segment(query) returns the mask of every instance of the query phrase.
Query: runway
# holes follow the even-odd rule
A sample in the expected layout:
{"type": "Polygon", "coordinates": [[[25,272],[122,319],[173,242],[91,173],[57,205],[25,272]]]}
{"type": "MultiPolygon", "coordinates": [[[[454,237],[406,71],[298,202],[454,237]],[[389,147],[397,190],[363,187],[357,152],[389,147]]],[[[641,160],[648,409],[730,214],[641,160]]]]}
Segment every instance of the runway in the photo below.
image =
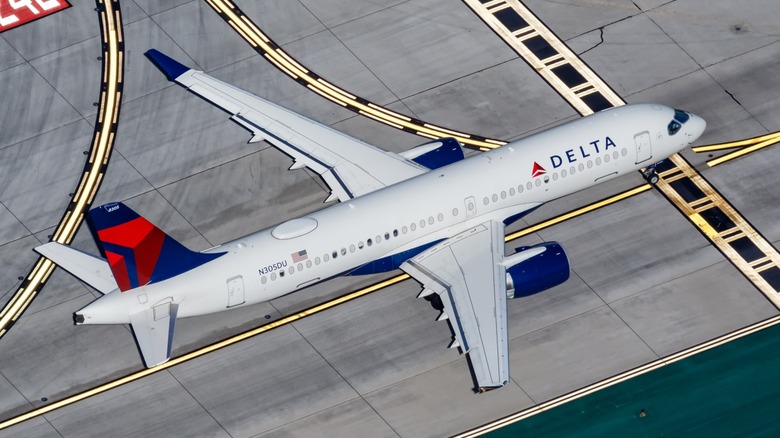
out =
{"type": "MultiPolygon", "coordinates": [[[[655,191],[645,192],[525,236],[517,244],[557,239],[568,249],[574,271],[569,284],[510,305],[512,384],[482,397],[471,394],[463,358],[446,349],[448,330],[432,322],[437,313],[415,298],[419,286],[410,280],[296,321],[1,431],[0,435],[100,435],[111,429],[120,435],[309,435],[324,431],[338,435],[437,436],[461,432],[777,314],[777,310],[696,229],[655,191]]],[[[319,208],[327,194],[320,181],[302,171],[288,172],[289,159],[262,144],[246,144],[247,134],[214,109],[167,83],[140,54],[154,46],[222,78],[389,150],[404,150],[426,139],[385,126],[335,105],[276,70],[204,2],[122,3],[126,59],[124,100],[114,154],[95,203],[121,199],[193,249],[201,249],[319,208]]],[[[329,82],[417,121],[482,138],[510,140],[571,118],[577,113],[461,2],[443,1],[373,5],[337,1],[238,3],[246,15],[305,68],[315,70],[329,82]]],[[[566,7],[541,1],[526,4],[626,100],[666,102],[702,114],[711,124],[703,143],[717,143],[773,133],[780,129],[772,70],[780,37],[762,18],[775,5],[732,11],[726,3],[700,14],[689,1],[660,5],[615,2],[566,7]],[[751,38],[732,37],[737,18],[751,38]],[[726,34],[730,39],[723,55],[714,49],[726,34]],[[653,47],[633,35],[644,30],[653,47]],[[657,63],[646,63],[648,49],[657,63]]],[[[0,258],[9,269],[0,279],[6,297],[20,287],[17,278],[34,265],[33,245],[46,241],[78,180],[96,111],[83,87],[99,83],[100,63],[72,62],[99,57],[98,20],[90,4],[75,7],[0,35],[0,76],[5,96],[30,80],[37,84],[32,98],[48,103],[45,115],[24,114],[13,135],[0,139],[3,173],[0,258]],[[32,43],[56,34],[59,42],[32,43]]],[[[70,313],[93,299],[91,291],[57,270],[44,289],[0,343],[0,420],[11,418],[142,369],[130,332],[121,327],[71,327],[70,313]]],[[[777,201],[771,175],[777,152],[770,147],[709,169],[705,156],[686,152],[687,158],[770,244],[778,242],[777,201]]],[[[175,342],[175,356],[283,318],[380,280],[341,279],[261,305],[216,316],[181,321],[175,342]]],[[[521,229],[642,184],[638,174],[549,204],[527,218],[521,229]]],[[[82,228],[73,245],[95,253],[90,234],[82,228]]]]}

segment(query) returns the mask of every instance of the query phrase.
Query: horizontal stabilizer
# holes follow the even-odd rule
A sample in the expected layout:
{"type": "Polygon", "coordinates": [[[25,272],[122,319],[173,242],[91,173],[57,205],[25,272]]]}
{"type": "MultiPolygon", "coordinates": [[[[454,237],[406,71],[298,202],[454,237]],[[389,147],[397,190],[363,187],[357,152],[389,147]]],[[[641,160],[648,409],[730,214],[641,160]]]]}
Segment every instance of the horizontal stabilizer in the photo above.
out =
{"type": "Polygon", "coordinates": [[[130,319],[133,332],[147,368],[159,365],[169,360],[171,352],[174,329],[178,305],[168,302],[147,309],[136,314],[130,315],[130,319]]]}
{"type": "Polygon", "coordinates": [[[38,253],[50,260],[60,267],[97,290],[101,293],[106,294],[117,288],[117,286],[112,274],[109,264],[103,259],[55,242],[50,242],[33,249],[38,253]]]}

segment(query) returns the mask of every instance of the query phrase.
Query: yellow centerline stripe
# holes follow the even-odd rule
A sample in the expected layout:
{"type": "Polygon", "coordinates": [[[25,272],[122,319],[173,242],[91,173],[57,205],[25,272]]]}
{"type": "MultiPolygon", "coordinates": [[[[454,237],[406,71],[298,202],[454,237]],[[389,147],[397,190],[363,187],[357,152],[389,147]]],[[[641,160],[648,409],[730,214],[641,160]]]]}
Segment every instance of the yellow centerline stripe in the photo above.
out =
{"type": "Polygon", "coordinates": [[[321,312],[335,306],[351,301],[360,297],[403,281],[409,278],[409,274],[402,274],[327,302],[296,313],[224,340],[172,359],[165,363],[152,368],[144,369],[58,401],[4,421],[0,423],[0,430],[4,429],[19,423],[69,405],[112,389],[138,380],[144,377],[151,375],[212,352],[229,346],[282,326],[290,324],[301,319],[321,312]]]}
{"type": "MultiPolygon", "coordinates": [[[[103,71],[101,76],[106,90],[100,94],[100,101],[96,127],[84,171],[68,207],[53,233],[52,241],[64,244],[70,243],[83,222],[84,212],[89,208],[102,181],[104,168],[113,146],[113,137],[121,96],[121,73],[123,69],[123,60],[119,45],[121,41],[121,17],[117,0],[96,0],[100,16],[102,40],[107,47],[103,47],[103,71]]],[[[17,320],[30,304],[39,290],[52,273],[55,265],[43,257],[39,258],[26,279],[0,312],[0,337],[6,334],[11,324],[17,320]]]]}

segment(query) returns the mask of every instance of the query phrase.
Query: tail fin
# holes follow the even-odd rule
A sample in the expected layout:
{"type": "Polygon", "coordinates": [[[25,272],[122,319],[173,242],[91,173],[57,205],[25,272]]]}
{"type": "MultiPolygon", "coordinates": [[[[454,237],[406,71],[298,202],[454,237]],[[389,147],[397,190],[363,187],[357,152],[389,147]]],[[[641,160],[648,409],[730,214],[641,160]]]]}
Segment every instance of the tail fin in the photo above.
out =
{"type": "Polygon", "coordinates": [[[110,203],[90,210],[90,224],[101,252],[108,261],[114,277],[120,290],[124,291],[148,284],[165,280],[195,268],[224,254],[210,254],[191,251],[122,203],[110,203]]]}

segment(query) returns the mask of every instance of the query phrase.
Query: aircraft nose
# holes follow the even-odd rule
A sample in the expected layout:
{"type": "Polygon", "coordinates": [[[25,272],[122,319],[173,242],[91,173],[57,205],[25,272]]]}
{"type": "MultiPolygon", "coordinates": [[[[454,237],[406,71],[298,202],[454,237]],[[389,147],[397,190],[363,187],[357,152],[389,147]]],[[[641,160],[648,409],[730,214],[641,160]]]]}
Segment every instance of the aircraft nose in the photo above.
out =
{"type": "Polygon", "coordinates": [[[706,128],[707,124],[705,120],[697,115],[691,114],[691,119],[688,123],[689,126],[688,130],[688,134],[690,138],[689,143],[691,143],[695,141],[702,135],[706,128]]]}

